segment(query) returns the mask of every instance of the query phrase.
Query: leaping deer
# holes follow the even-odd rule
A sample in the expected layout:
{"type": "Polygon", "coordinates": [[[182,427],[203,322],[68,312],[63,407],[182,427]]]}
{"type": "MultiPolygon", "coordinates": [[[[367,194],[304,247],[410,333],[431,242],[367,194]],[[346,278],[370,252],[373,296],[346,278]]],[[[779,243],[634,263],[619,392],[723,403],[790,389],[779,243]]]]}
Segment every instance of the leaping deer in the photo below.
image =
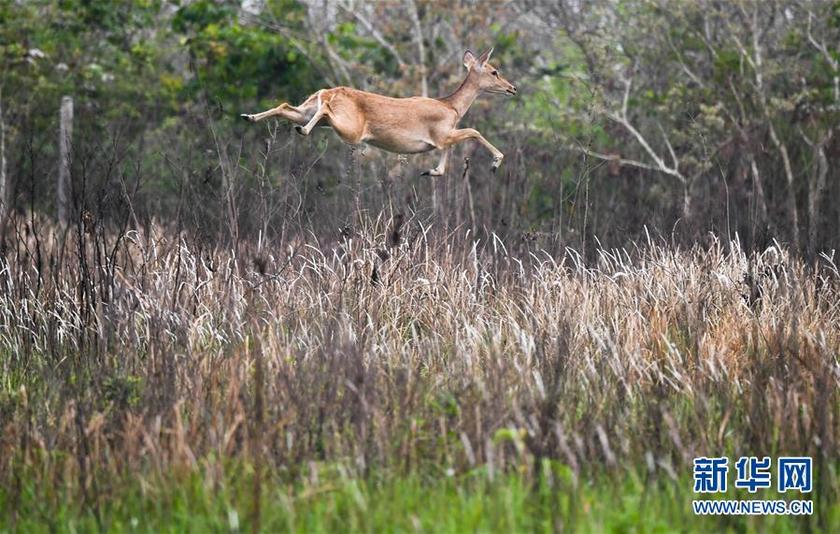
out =
{"type": "Polygon", "coordinates": [[[243,118],[253,123],[276,115],[296,123],[295,130],[307,137],[316,126],[329,126],[346,142],[352,145],[364,143],[392,152],[403,154],[422,153],[437,149],[443,151],[438,166],[421,174],[440,177],[445,171],[450,146],[468,139],[475,139],[487,148],[493,156],[492,170],[496,171],[505,156],[475,129],[469,128],[458,129],[457,125],[479,94],[483,92],[510,95],[518,93],[516,87],[501,76],[497,68],[488,62],[494,49],[490,48],[477,58],[468,49],[463,56],[463,62],[468,71],[467,76],[456,91],[447,97],[436,99],[424,97],[392,98],[347,87],[340,87],[319,90],[297,107],[284,103],[272,109],[256,114],[241,114],[243,118]]]}

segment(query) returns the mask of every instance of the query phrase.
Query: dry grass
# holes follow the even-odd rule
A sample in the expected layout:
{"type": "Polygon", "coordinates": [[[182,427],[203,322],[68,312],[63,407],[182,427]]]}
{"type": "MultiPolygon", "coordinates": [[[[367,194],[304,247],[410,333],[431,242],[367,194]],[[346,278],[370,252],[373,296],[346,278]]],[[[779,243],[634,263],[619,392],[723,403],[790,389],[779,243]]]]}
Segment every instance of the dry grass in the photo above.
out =
{"type": "Polygon", "coordinates": [[[305,239],[277,251],[244,244],[239,251],[201,249],[164,227],[110,238],[100,230],[71,232],[63,243],[54,228],[21,236],[0,263],[0,482],[10,495],[20,490],[22,472],[34,485],[74,487],[89,504],[106,498],[114,479],[128,474],[139,480],[172,470],[202,468],[219,480],[227,460],[245,459],[285,477],[318,477],[319,470],[335,466],[362,477],[372,471],[459,473],[481,465],[492,474],[512,469],[532,477],[545,457],[567,464],[578,479],[600,471],[620,475],[627,466],[640,466],[651,479],[685,477],[693,457],[706,454],[813,455],[818,475],[815,499],[836,496],[840,413],[840,274],[829,256],[810,269],[778,248],[750,256],[733,244],[718,243],[707,250],[678,250],[651,242],[630,250],[602,250],[587,265],[574,250],[555,258],[539,252],[512,255],[497,239],[478,244],[462,232],[445,234],[411,219],[395,233],[390,222],[380,218],[330,246],[305,239]]]}

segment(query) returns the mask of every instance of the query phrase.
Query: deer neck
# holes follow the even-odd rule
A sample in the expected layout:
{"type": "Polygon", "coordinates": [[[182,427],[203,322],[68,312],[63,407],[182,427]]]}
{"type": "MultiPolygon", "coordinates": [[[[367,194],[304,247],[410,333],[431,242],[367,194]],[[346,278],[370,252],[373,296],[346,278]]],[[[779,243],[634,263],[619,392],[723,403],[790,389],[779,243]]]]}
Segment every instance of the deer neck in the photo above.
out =
{"type": "Polygon", "coordinates": [[[456,91],[450,95],[440,100],[447,103],[455,109],[458,114],[459,118],[465,115],[474,101],[480,93],[478,77],[474,71],[470,70],[468,74],[456,91]]]}

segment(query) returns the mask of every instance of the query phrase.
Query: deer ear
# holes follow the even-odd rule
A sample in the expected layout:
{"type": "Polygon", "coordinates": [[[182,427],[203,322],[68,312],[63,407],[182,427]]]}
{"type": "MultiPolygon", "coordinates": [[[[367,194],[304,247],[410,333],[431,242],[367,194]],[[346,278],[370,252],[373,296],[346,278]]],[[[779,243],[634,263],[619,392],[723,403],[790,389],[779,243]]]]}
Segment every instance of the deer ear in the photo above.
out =
{"type": "Polygon", "coordinates": [[[479,57],[478,61],[482,64],[486,63],[490,58],[494,50],[493,46],[487,50],[479,57]]]}
{"type": "Polygon", "coordinates": [[[464,54],[463,59],[464,66],[469,69],[475,64],[476,60],[475,56],[473,54],[470,50],[466,50],[464,54]]]}

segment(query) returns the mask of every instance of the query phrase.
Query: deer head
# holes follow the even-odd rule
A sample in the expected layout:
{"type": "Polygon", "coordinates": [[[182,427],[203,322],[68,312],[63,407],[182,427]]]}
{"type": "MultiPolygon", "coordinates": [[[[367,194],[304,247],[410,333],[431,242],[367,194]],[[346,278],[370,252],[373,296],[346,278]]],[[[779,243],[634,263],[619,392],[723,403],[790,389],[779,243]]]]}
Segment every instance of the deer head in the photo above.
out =
{"type": "Polygon", "coordinates": [[[516,95],[517,91],[516,87],[502,76],[496,67],[488,62],[493,51],[492,47],[476,58],[470,50],[465,51],[463,60],[465,66],[468,70],[469,74],[477,77],[480,90],[484,92],[507,95],[511,96],[516,95]]]}

